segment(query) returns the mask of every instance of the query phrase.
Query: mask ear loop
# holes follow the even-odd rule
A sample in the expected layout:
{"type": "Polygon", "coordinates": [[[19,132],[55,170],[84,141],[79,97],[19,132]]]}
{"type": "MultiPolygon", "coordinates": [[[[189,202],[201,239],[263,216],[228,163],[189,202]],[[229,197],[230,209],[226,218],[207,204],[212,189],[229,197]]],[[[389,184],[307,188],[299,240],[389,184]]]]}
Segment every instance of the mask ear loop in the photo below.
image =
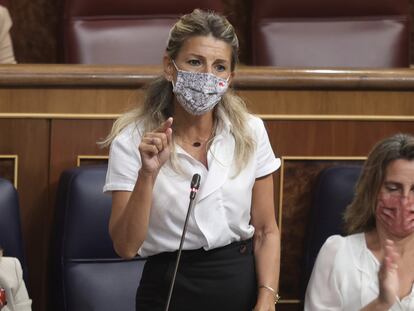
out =
{"type": "MultiPolygon", "coordinates": [[[[171,61],[175,68],[177,72],[180,72],[181,71],[177,66],[174,60],[174,59],[171,58],[171,61]]],[[[173,88],[175,88],[174,79],[171,79],[171,81],[173,88]]]]}
{"type": "Polygon", "coordinates": [[[178,67],[173,59],[171,59],[172,62],[174,66],[177,71],[181,71],[178,67]]]}

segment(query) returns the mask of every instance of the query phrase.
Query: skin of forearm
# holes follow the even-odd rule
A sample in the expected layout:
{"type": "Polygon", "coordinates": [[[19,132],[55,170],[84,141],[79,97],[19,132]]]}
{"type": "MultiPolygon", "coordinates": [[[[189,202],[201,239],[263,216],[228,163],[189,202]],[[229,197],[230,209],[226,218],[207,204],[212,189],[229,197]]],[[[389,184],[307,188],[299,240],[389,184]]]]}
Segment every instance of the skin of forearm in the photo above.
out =
{"type": "MultiPolygon", "coordinates": [[[[254,251],[258,286],[262,285],[271,286],[277,293],[278,289],[279,276],[280,248],[280,235],[277,226],[268,231],[260,231],[255,233],[254,240],[254,251]]],[[[263,291],[259,291],[259,300],[261,295],[263,291]]]]}
{"type": "Polygon", "coordinates": [[[123,258],[129,259],[134,257],[144,241],[146,237],[149,221],[150,211],[152,203],[152,195],[153,187],[156,175],[144,174],[140,173],[138,178],[127,204],[120,215],[110,226],[110,232],[116,252],[123,258]]]}
{"type": "Polygon", "coordinates": [[[377,298],[360,310],[361,311],[388,311],[391,307],[391,305],[385,303],[379,302],[381,301],[377,298]]]}

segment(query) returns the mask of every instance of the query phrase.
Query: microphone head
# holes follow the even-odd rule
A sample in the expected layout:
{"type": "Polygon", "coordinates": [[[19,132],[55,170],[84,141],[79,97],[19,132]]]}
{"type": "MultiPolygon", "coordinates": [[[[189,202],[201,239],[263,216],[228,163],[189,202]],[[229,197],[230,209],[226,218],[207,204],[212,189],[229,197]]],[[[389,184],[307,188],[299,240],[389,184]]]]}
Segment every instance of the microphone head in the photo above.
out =
{"type": "Polygon", "coordinates": [[[198,174],[194,174],[192,178],[191,185],[191,189],[197,189],[198,191],[200,184],[201,176],[198,174]]]}

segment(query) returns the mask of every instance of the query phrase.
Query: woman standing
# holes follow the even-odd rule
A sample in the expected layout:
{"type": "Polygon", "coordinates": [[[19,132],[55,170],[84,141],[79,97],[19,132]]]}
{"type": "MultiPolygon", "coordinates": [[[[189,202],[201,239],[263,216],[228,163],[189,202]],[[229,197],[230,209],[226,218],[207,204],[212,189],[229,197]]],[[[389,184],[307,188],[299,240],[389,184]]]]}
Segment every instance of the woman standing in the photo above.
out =
{"type": "Polygon", "coordinates": [[[108,173],[104,191],[112,191],[112,211],[109,227],[115,250],[124,258],[131,258],[138,254],[148,258],[137,293],[136,310],[164,310],[187,209],[191,177],[197,172],[201,177],[201,186],[190,216],[180,264],[172,298],[170,310],[224,310],[228,311],[275,310],[279,275],[280,239],[274,213],[272,173],[280,167],[280,160],[274,156],[263,122],[247,112],[244,101],[227,88],[233,78],[238,56],[238,40],[233,27],[224,17],[214,13],[197,10],[183,16],[171,29],[163,62],[164,74],[149,86],[144,105],[120,117],[116,122],[106,142],[111,145],[108,173]]]}

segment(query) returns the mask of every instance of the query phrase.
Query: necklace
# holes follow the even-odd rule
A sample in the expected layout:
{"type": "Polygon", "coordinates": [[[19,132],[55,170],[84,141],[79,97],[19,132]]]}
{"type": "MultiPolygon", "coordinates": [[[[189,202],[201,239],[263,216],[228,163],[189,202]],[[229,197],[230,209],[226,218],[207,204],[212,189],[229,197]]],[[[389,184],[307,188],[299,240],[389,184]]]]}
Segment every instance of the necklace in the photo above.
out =
{"type": "Polygon", "coordinates": [[[179,141],[185,144],[189,145],[193,147],[198,148],[204,145],[213,139],[215,135],[213,130],[209,137],[202,139],[197,139],[193,141],[188,141],[184,139],[181,137],[179,137],[179,141]]]}
{"type": "Polygon", "coordinates": [[[198,148],[204,145],[210,141],[215,137],[216,126],[215,122],[214,122],[210,135],[206,138],[198,139],[198,138],[192,141],[188,141],[184,139],[179,135],[178,134],[179,141],[183,143],[191,146],[195,148],[198,148]]]}
{"type": "Polygon", "coordinates": [[[198,140],[191,142],[185,140],[181,138],[180,137],[180,141],[188,145],[190,145],[196,148],[200,147],[204,144],[210,140],[210,138],[209,138],[202,140],[198,140]]]}

